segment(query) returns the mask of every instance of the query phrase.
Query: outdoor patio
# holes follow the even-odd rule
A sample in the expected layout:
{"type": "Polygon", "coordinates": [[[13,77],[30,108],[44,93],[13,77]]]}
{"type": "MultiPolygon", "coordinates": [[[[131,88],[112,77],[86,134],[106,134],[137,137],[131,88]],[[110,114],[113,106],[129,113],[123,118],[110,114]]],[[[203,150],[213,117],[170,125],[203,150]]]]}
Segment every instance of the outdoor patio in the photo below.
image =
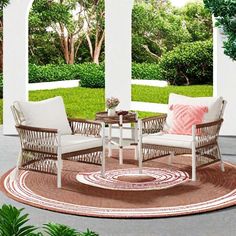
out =
{"type": "MultiPolygon", "coordinates": [[[[10,214],[2,214],[6,204],[18,208],[24,208],[23,214],[29,214],[29,223],[39,228],[35,230],[49,234],[43,226],[50,222],[67,226],[77,230],[76,235],[84,236],[87,229],[100,236],[174,236],[234,236],[236,231],[235,223],[236,219],[236,170],[236,106],[235,91],[236,53],[232,56],[225,45],[227,27],[214,27],[214,21],[218,21],[224,12],[217,17],[216,12],[212,11],[210,1],[198,2],[186,4],[186,8],[176,5],[175,1],[157,1],[109,0],[95,1],[90,7],[80,3],[67,9],[71,19],[66,23],[49,21],[44,25],[44,18],[35,27],[32,20],[45,6],[50,8],[49,17],[55,3],[63,6],[64,2],[51,1],[39,3],[38,9],[35,0],[7,1],[1,16],[2,35],[2,73],[0,72],[0,205],[0,231],[3,235],[4,221],[10,214]],[[31,38],[35,38],[33,27],[48,31],[55,24],[60,26],[59,34],[50,37],[64,37],[65,42],[74,42],[74,34],[66,28],[72,21],[76,25],[81,21],[83,33],[78,33],[77,43],[86,35],[75,54],[65,57],[62,64],[57,61],[34,62],[31,38]],[[89,60],[80,56],[79,48],[87,44],[90,53],[89,60]],[[92,43],[93,37],[89,32],[96,32],[94,50],[92,43]],[[162,20],[167,24],[163,29],[159,27],[162,20]],[[178,31],[176,43],[170,44],[178,31]],[[92,8],[93,12],[89,24],[88,17],[92,8]],[[178,36],[184,36],[177,46],[178,36]],[[195,15],[188,17],[192,9],[195,15]],[[91,22],[97,22],[93,27],[91,22]],[[205,35],[199,38],[195,35],[205,35]],[[173,31],[173,35],[166,32],[173,31]]],[[[59,236],[65,236],[59,229],[59,236]]],[[[235,1],[232,9],[236,9],[235,1]]]]}
{"type": "MultiPolygon", "coordinates": [[[[0,204],[8,203],[20,208],[26,208],[25,212],[29,213],[31,217],[30,223],[40,226],[46,222],[52,221],[59,223],[66,224],[80,230],[85,230],[88,228],[98,233],[103,236],[111,236],[119,235],[126,236],[133,235],[139,236],[144,235],[153,236],[159,235],[163,236],[174,235],[188,236],[186,235],[197,236],[209,235],[222,236],[231,236],[235,235],[236,206],[226,209],[208,213],[189,216],[153,219],[141,219],[137,220],[93,218],[89,217],[69,216],[66,215],[39,209],[22,204],[21,204],[6,197],[1,191],[0,196],[0,204]]],[[[19,149],[19,141],[17,137],[11,136],[2,136],[2,126],[0,129],[0,141],[1,145],[0,154],[1,158],[0,163],[0,176],[15,165],[16,159],[19,149]]],[[[220,137],[220,144],[224,161],[236,163],[236,145],[235,147],[236,138],[230,137],[220,137]]]]}

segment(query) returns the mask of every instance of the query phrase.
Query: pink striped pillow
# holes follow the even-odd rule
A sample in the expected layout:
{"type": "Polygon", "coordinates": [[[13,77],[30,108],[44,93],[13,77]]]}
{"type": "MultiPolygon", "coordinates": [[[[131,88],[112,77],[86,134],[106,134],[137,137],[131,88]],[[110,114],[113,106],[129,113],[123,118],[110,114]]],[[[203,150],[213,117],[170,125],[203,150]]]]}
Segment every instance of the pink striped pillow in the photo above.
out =
{"type": "Polygon", "coordinates": [[[170,110],[174,111],[173,112],[173,125],[168,132],[168,133],[173,134],[187,135],[191,135],[192,133],[192,126],[203,122],[204,114],[208,111],[208,107],[204,106],[196,105],[185,105],[175,104],[170,106],[170,110]]]}

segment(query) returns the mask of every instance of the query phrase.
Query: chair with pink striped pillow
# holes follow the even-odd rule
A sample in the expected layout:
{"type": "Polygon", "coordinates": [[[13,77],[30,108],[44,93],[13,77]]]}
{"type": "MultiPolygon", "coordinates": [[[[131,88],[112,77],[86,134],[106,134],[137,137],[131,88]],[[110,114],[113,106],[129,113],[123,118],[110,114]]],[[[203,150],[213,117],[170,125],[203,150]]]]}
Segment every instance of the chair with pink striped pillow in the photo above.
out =
{"type": "Polygon", "coordinates": [[[169,155],[169,161],[170,165],[173,157],[180,154],[192,154],[192,180],[196,181],[196,168],[208,164],[220,161],[222,171],[224,171],[224,167],[219,148],[218,141],[219,132],[223,121],[223,115],[226,103],[222,97],[203,97],[195,98],[174,94],[170,94],[167,114],[142,119],[139,123],[139,130],[142,131],[139,135],[139,162],[140,172],[142,169],[142,162],[169,155]]]}

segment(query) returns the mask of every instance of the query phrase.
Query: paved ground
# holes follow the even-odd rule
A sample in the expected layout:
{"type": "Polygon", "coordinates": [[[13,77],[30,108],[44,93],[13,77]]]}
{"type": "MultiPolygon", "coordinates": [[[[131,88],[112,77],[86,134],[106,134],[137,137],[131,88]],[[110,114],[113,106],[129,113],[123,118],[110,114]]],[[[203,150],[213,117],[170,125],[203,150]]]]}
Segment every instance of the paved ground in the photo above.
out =
{"type": "MultiPolygon", "coordinates": [[[[4,203],[9,203],[18,207],[24,207],[26,212],[30,214],[31,218],[31,223],[40,226],[44,223],[52,221],[69,225],[80,230],[85,230],[89,228],[97,232],[102,236],[184,236],[236,236],[236,207],[234,207],[205,214],[201,214],[190,216],[155,219],[124,220],[112,219],[103,219],[87,217],[82,217],[66,215],[42,210],[18,203],[6,197],[0,192],[0,205],[4,203]]],[[[2,130],[0,126],[0,175],[1,175],[10,168],[14,166],[19,147],[18,137],[7,137],[2,135],[2,130]]],[[[236,138],[225,138],[220,139],[224,160],[232,162],[236,162],[236,138]]]]}

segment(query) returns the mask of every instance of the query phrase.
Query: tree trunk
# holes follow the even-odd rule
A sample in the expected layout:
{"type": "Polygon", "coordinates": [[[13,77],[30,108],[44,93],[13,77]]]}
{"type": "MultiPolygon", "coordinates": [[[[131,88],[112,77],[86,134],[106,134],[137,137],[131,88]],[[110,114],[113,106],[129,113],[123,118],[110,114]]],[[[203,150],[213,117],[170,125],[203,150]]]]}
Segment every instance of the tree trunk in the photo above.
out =
{"type": "Polygon", "coordinates": [[[74,42],[73,36],[69,36],[68,42],[69,54],[69,60],[67,64],[74,64],[75,55],[74,42]]]}
{"type": "Polygon", "coordinates": [[[99,64],[99,60],[101,52],[103,41],[104,43],[105,36],[105,32],[103,32],[101,37],[98,43],[98,40],[95,41],[95,45],[94,49],[93,56],[92,58],[94,63],[99,64]]]}

